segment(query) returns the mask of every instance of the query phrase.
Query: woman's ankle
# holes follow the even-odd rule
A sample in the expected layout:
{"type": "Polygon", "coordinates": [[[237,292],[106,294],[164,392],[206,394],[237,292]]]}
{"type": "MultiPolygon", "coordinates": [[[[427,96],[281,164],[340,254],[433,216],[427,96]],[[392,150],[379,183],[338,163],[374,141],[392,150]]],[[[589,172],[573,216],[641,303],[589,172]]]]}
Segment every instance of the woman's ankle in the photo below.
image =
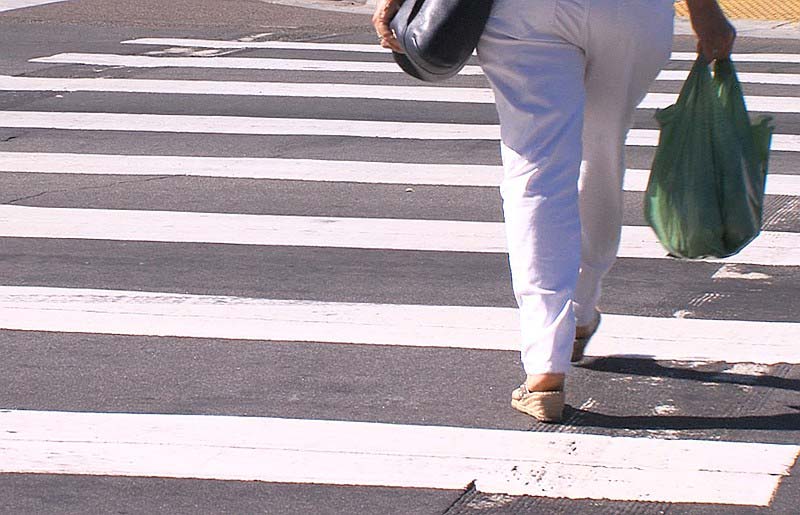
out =
{"type": "Polygon", "coordinates": [[[525,383],[525,384],[529,392],[542,391],[559,391],[563,389],[565,378],[565,374],[546,373],[548,374],[528,374],[525,383]]]}

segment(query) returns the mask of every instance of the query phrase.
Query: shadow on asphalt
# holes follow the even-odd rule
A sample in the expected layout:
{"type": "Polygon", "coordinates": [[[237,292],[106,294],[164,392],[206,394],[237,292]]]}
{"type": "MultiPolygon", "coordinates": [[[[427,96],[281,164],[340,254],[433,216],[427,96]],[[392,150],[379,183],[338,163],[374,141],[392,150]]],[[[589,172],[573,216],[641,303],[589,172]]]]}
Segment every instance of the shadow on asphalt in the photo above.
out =
{"type": "MultiPolygon", "coordinates": [[[[665,430],[720,429],[753,430],[800,431],[800,406],[786,406],[791,411],[779,414],[718,417],[711,417],[680,415],[641,415],[627,416],[609,415],[573,408],[567,405],[564,415],[570,425],[577,426],[617,429],[665,430]]],[[[651,359],[612,357],[588,359],[577,366],[583,369],[602,372],[650,377],[661,377],[702,382],[753,386],[791,391],[800,391],[800,380],[773,376],[732,373],[710,370],[702,370],[665,366],[651,359]]]]}
{"type": "Polygon", "coordinates": [[[800,391],[800,380],[773,376],[743,374],[669,367],[650,359],[637,359],[609,357],[605,358],[589,359],[584,363],[577,365],[581,368],[594,371],[653,377],[661,377],[697,381],[709,383],[731,384],[764,387],[793,391],[800,391]]]}
{"type": "Polygon", "coordinates": [[[677,416],[664,415],[644,416],[621,416],[607,415],[578,409],[566,406],[564,414],[570,425],[581,427],[592,427],[614,429],[671,430],[716,429],[800,431],[800,406],[787,406],[797,412],[772,415],[754,416],[725,417],[677,416]]]}

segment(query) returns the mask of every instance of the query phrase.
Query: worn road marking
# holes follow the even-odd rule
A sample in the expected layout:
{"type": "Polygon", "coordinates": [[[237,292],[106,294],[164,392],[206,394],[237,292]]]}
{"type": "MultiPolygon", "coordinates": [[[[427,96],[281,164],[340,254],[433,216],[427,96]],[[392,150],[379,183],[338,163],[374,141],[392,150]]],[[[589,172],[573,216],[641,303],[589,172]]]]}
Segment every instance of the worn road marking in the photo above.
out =
{"type": "MultiPolygon", "coordinates": [[[[16,330],[255,340],[423,347],[464,348],[488,350],[518,351],[518,310],[514,308],[321,302],[302,300],[281,300],[129,291],[9,286],[0,286],[0,328],[16,330]]],[[[800,333],[800,323],[666,318],[605,314],[601,328],[587,349],[587,355],[641,357],[659,360],[705,362],[800,363],[800,349],[796,344],[796,335],[800,333]]]]}
{"type": "MultiPolygon", "coordinates": [[[[267,49],[290,50],[325,51],[356,52],[365,53],[381,53],[388,54],[389,50],[383,48],[376,44],[324,43],[274,41],[258,41],[218,40],[191,38],[138,38],[138,39],[123,41],[122,44],[194,47],[225,49],[267,49]]],[[[784,53],[734,53],[731,58],[737,62],[780,63],[800,64],[800,54],[784,53]]],[[[679,61],[695,61],[698,55],[693,52],[673,52],[670,60],[679,61]]]]}
{"type": "Polygon", "coordinates": [[[800,447],[793,445],[641,438],[357,422],[225,416],[63,412],[10,410],[0,412],[0,446],[3,450],[0,472],[155,477],[450,489],[462,489],[473,482],[480,492],[553,497],[766,506],[795,461],[800,447]]]}

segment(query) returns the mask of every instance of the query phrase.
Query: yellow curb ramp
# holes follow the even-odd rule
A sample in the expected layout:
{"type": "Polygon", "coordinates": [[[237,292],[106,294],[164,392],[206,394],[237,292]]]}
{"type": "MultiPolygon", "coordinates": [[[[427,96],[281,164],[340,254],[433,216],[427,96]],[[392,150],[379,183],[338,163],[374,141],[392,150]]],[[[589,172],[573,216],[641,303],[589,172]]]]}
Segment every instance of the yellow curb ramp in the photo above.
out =
{"type": "MultiPolygon", "coordinates": [[[[800,22],[800,0],[719,0],[720,5],[729,17],[733,19],[751,20],[774,21],[800,22]]],[[[675,8],[677,16],[688,17],[688,11],[684,0],[675,3],[675,8]]]]}

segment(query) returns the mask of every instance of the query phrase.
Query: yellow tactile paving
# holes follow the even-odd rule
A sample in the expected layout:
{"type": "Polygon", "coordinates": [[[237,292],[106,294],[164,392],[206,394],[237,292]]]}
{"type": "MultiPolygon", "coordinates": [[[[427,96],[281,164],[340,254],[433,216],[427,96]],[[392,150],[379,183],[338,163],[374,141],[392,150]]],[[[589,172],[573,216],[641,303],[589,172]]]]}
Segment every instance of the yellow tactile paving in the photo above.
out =
{"type": "MultiPolygon", "coordinates": [[[[729,17],[736,19],[765,20],[785,21],[800,22],[800,0],[719,0],[719,2],[729,17]]],[[[675,4],[676,13],[680,16],[687,16],[688,12],[684,1],[680,1],[675,4]]]]}

